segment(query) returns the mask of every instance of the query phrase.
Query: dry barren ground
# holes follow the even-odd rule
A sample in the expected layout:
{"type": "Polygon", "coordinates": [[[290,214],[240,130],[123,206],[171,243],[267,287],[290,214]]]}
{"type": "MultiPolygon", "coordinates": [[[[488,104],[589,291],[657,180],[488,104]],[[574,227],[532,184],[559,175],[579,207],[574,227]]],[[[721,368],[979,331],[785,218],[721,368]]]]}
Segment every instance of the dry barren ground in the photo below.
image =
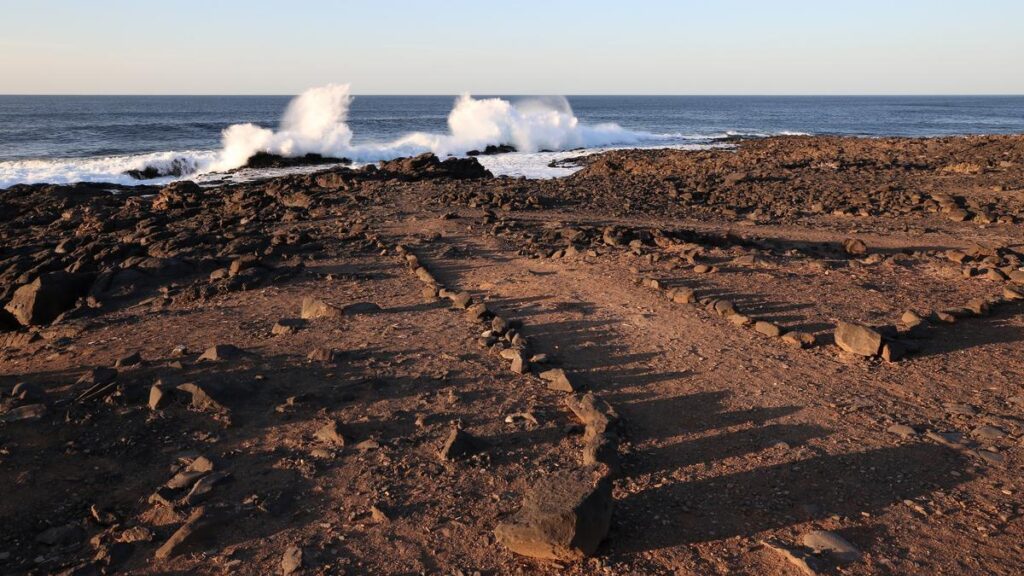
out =
{"type": "Polygon", "coordinates": [[[737,151],[620,151],[592,158],[571,178],[542,182],[489,177],[472,161],[415,160],[204,190],[185,184],[115,194],[86,187],[16,187],[0,195],[0,357],[0,568],[4,573],[259,574],[1018,574],[1024,571],[1020,467],[1024,432],[1024,137],[923,140],[777,138],[741,143],[737,151]]]}

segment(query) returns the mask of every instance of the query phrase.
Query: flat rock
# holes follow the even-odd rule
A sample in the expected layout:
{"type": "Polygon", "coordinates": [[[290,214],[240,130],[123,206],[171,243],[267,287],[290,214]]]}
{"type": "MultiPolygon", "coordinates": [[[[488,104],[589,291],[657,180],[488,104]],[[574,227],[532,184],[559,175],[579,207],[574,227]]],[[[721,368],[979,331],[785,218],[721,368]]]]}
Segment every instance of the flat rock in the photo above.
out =
{"type": "Polygon", "coordinates": [[[845,539],[834,532],[818,530],[814,530],[801,535],[801,544],[819,554],[826,554],[839,564],[845,564],[859,561],[862,557],[861,552],[845,539]]]}
{"type": "Polygon", "coordinates": [[[880,353],[882,345],[882,335],[878,332],[863,325],[841,321],[837,325],[834,333],[836,344],[845,351],[862,356],[874,356],[880,353]]]}
{"type": "Polygon", "coordinates": [[[573,561],[594,554],[610,528],[613,505],[611,480],[602,466],[554,473],[535,482],[524,497],[522,508],[509,521],[499,524],[494,534],[500,543],[517,554],[546,560],[573,561]]]}
{"type": "Polygon", "coordinates": [[[0,415],[0,421],[5,422],[12,422],[38,420],[46,414],[47,410],[46,404],[31,404],[25,405],[11,409],[0,415]]]}

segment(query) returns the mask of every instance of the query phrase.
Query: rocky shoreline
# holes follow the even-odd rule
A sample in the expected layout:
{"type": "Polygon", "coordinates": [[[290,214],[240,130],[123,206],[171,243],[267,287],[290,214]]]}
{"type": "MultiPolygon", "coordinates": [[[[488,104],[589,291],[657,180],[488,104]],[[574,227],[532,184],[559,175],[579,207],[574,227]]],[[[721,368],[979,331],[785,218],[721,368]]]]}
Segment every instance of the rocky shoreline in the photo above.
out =
{"type": "Polygon", "coordinates": [[[256,160],[259,166],[333,164],[318,172],[208,187],[182,180],[163,187],[20,185],[0,191],[0,479],[19,496],[0,503],[0,567],[15,573],[482,573],[1013,573],[1021,570],[1022,503],[1017,478],[1022,455],[1024,381],[1024,135],[930,139],[783,137],[742,141],[728,151],[624,150],[583,157],[581,171],[565,179],[535,180],[493,176],[473,158],[409,157],[352,170],[339,159],[256,160]]]}

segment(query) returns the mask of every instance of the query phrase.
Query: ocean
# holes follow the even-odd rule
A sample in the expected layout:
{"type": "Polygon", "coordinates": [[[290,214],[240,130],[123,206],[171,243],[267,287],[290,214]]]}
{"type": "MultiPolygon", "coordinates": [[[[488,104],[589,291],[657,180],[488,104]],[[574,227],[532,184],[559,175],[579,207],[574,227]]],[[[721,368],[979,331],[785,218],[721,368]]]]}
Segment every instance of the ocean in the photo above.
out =
{"type": "MultiPolygon", "coordinates": [[[[570,173],[572,169],[548,167],[552,160],[590,150],[624,147],[666,147],[697,148],[726,144],[733,138],[791,134],[922,137],[948,135],[1024,133],[1024,96],[772,97],[724,96],[571,96],[566,98],[418,96],[351,96],[346,86],[326,86],[297,96],[0,96],[0,188],[19,183],[92,181],[140,184],[124,172],[151,166],[166,174],[147,183],[162,183],[178,177],[216,181],[259,148],[291,156],[311,152],[369,162],[427,151],[444,155],[461,155],[489,144],[512,144],[519,150],[515,153],[480,158],[495,173],[543,178],[570,173]]],[[[246,171],[243,178],[258,177],[262,174],[246,171]]]]}

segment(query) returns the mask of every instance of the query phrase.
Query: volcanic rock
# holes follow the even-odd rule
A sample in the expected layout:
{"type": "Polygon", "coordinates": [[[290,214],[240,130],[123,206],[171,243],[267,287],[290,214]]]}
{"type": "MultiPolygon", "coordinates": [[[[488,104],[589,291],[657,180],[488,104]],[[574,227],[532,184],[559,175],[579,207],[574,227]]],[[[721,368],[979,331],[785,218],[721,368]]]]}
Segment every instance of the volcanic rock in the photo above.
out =
{"type": "Polygon", "coordinates": [[[50,272],[39,276],[32,282],[18,288],[5,308],[23,326],[49,324],[64,312],[73,307],[78,297],[84,294],[88,284],[83,277],[62,272],[50,272]]]}
{"type": "Polygon", "coordinates": [[[535,482],[525,495],[521,509],[509,521],[499,524],[494,533],[499,542],[517,554],[546,560],[573,561],[594,554],[607,533],[610,526],[613,505],[611,480],[602,467],[555,472],[535,482]]]}

